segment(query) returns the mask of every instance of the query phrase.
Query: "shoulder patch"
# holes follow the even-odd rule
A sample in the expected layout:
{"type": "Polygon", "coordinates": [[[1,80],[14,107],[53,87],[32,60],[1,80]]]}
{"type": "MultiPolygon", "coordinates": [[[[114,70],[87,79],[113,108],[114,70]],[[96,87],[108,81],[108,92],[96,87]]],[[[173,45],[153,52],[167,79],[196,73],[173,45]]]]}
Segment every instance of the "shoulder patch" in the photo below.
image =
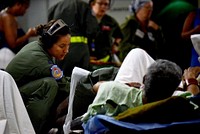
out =
{"type": "Polygon", "coordinates": [[[53,77],[57,80],[61,79],[63,76],[63,72],[57,65],[53,65],[51,68],[51,73],[53,77]]]}

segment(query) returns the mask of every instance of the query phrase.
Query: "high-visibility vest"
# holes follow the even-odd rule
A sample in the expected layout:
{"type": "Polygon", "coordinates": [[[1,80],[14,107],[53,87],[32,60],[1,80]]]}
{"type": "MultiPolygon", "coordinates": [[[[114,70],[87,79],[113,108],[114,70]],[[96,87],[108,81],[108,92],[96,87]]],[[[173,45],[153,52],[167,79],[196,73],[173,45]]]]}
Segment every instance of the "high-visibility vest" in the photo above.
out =
{"type": "Polygon", "coordinates": [[[88,39],[86,37],[80,36],[72,36],[70,42],[73,43],[83,43],[87,44],[88,43],[88,39]]]}

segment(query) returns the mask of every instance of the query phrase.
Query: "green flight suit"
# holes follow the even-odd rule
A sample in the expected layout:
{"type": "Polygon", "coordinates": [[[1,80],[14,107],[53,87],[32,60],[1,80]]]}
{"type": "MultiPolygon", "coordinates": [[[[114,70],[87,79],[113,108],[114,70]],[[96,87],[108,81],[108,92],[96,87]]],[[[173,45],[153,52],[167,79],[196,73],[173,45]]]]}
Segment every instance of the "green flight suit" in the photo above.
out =
{"type": "Polygon", "coordinates": [[[153,28],[149,28],[145,29],[148,31],[144,32],[143,32],[141,24],[139,22],[134,15],[129,15],[121,25],[121,29],[124,36],[123,40],[121,41],[119,47],[120,55],[119,57],[122,62],[126,56],[129,52],[131,50],[134,48],[141,48],[147,52],[153,59],[159,59],[162,54],[161,50],[165,42],[164,36],[161,28],[157,29],[159,30],[154,30],[153,28]]]}
{"type": "Polygon", "coordinates": [[[54,67],[52,70],[52,67],[56,66],[51,56],[44,50],[40,41],[35,41],[28,44],[20,50],[20,51],[9,64],[6,69],[7,72],[11,74],[15,81],[19,89],[23,99],[36,133],[43,133],[44,126],[48,119],[54,105],[56,106],[59,103],[69,95],[69,82],[63,77],[59,79],[54,74],[54,67]],[[57,97],[61,95],[61,97],[57,97]]]}

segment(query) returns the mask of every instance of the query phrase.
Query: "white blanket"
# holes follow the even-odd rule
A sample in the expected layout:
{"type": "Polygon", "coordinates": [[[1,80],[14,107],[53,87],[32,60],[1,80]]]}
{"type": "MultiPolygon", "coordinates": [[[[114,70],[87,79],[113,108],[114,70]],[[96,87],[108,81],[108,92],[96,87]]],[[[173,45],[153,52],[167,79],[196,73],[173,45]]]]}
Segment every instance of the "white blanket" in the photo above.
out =
{"type": "Polygon", "coordinates": [[[11,75],[4,71],[0,70],[0,134],[35,134],[35,132],[32,125],[29,117],[25,107],[18,88],[14,80],[11,75]]]}
{"type": "Polygon", "coordinates": [[[141,84],[143,83],[143,78],[147,71],[147,69],[151,64],[155,62],[153,58],[152,58],[143,50],[139,48],[135,48],[130,51],[124,60],[121,66],[115,79],[115,81],[121,82],[124,83],[137,82],[141,84]]]}
{"type": "Polygon", "coordinates": [[[9,49],[5,47],[3,48],[1,48],[0,51],[0,69],[6,69],[6,68],[10,61],[14,58],[15,54],[9,49]]]}

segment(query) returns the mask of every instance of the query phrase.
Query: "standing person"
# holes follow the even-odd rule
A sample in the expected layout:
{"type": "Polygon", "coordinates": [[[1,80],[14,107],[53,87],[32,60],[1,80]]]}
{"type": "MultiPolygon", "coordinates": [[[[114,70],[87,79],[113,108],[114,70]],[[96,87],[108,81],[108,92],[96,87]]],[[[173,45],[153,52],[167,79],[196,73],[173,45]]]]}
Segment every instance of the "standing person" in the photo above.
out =
{"type": "Polygon", "coordinates": [[[18,25],[17,18],[19,16],[23,16],[26,12],[29,7],[30,3],[30,0],[10,0],[6,2],[5,3],[6,8],[2,10],[1,9],[0,16],[0,49],[1,59],[1,64],[6,64],[2,68],[6,69],[5,68],[10,60],[13,58],[11,57],[7,60],[9,61],[4,61],[5,59],[6,58],[10,56],[9,54],[11,53],[14,56],[22,47],[28,43],[28,39],[31,37],[36,36],[36,30],[33,28],[29,28],[27,32],[25,33],[22,28],[18,25]]]}
{"type": "Polygon", "coordinates": [[[58,20],[53,20],[48,23],[44,25],[40,25],[36,27],[37,33],[41,36],[39,40],[31,42],[22,48],[18,53],[11,61],[7,66],[6,70],[15,80],[21,94],[29,115],[32,123],[37,134],[42,134],[47,133],[49,127],[51,127],[51,119],[54,118],[54,112],[58,104],[66,98],[69,94],[69,90],[67,80],[63,75],[62,70],[55,64],[55,59],[59,60],[63,60],[69,49],[71,35],[69,26],[60,19],[58,20]]]}
{"type": "Polygon", "coordinates": [[[129,16],[121,26],[122,31],[124,35],[126,35],[123,40],[120,44],[119,48],[120,54],[120,59],[123,61],[126,56],[131,49],[136,48],[141,48],[145,50],[152,58],[157,59],[160,53],[158,49],[161,47],[164,42],[163,34],[161,30],[160,26],[153,21],[152,22],[151,17],[153,9],[153,4],[152,0],[133,0],[131,6],[130,4],[130,9],[133,13],[133,14],[129,16]]]}
{"type": "MultiPolygon", "coordinates": [[[[112,0],[89,0],[89,3],[91,6],[93,14],[97,19],[99,26],[99,31],[98,31],[96,36],[93,40],[91,44],[89,44],[91,55],[95,60],[105,62],[117,62],[112,57],[114,53],[115,55],[115,57],[118,50],[118,46],[122,39],[123,39],[123,35],[121,31],[120,27],[117,21],[111,16],[107,14],[106,14],[110,7],[111,1],[112,0]]],[[[117,63],[120,64],[120,63],[121,62],[117,63]]]]}
{"type": "Polygon", "coordinates": [[[71,41],[70,50],[68,54],[63,61],[58,62],[58,64],[63,70],[65,75],[67,76],[71,76],[72,71],[75,66],[83,68],[88,70],[89,66],[89,61],[90,55],[88,47],[88,39],[95,35],[98,27],[96,19],[92,14],[90,9],[89,4],[81,0],[62,0],[48,10],[48,20],[55,19],[61,19],[65,22],[71,26],[71,41]]]}
{"type": "MultiPolygon", "coordinates": [[[[199,34],[200,32],[200,9],[196,9],[196,10],[190,12],[186,18],[184,23],[181,35],[183,39],[187,41],[192,45],[191,38],[190,40],[191,35],[195,34],[199,34]]],[[[192,47],[191,54],[191,59],[190,66],[194,67],[195,66],[200,66],[200,62],[198,60],[199,55],[198,55],[193,46],[190,47],[192,47]]]]}

